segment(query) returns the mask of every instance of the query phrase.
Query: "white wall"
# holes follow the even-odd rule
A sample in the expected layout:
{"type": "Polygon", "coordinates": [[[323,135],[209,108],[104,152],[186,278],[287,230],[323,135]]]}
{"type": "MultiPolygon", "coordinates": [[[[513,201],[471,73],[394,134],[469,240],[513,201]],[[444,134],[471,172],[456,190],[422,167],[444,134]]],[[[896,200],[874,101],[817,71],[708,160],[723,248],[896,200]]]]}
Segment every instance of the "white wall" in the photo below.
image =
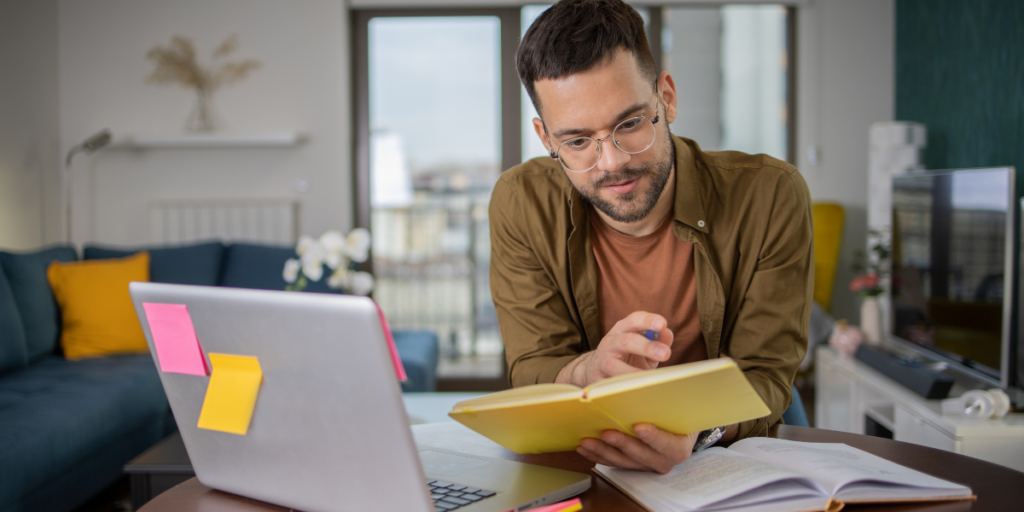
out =
{"type": "MultiPolygon", "coordinates": [[[[143,55],[153,45],[166,43],[174,33],[192,37],[205,55],[228,34],[237,33],[242,44],[237,56],[259,58],[265,66],[242,83],[220,91],[214,99],[215,108],[230,129],[245,131],[299,129],[312,136],[307,145],[292,149],[107,151],[75,159],[76,240],[115,243],[147,242],[146,203],[161,199],[243,197],[299,197],[303,203],[302,232],[313,234],[351,226],[350,85],[347,12],[343,0],[284,2],[246,0],[135,2],[128,0],[61,0],[59,13],[60,59],[60,146],[63,151],[100,128],[109,127],[117,134],[180,132],[192,103],[191,93],[181,88],[146,85],[143,80],[152,68],[143,55]],[[293,187],[298,180],[309,180],[311,190],[301,195],[293,187]]],[[[815,201],[835,201],[846,207],[847,217],[843,249],[833,296],[833,313],[854,321],[858,319],[859,299],[846,290],[853,251],[863,248],[866,228],[868,128],[871,122],[894,119],[894,0],[812,0],[798,4],[798,161],[815,201]],[[816,165],[807,160],[810,146],[819,150],[816,165]]],[[[20,214],[40,206],[28,192],[3,196],[0,236],[8,237],[8,197],[18,197],[20,214]]],[[[21,191],[38,182],[12,177],[10,150],[0,148],[0,184],[18,182],[21,191]]],[[[33,245],[42,227],[10,242],[0,237],[0,243],[33,245]]]]}
{"type": "Polygon", "coordinates": [[[60,190],[60,164],[58,136],[57,0],[0,0],[0,249],[28,249],[61,239],[59,220],[60,190]]]}
{"type": "Polygon", "coordinates": [[[149,241],[147,205],[157,200],[297,197],[301,202],[301,232],[316,235],[332,228],[347,230],[352,222],[349,38],[347,11],[343,0],[306,0],[298,3],[267,0],[179,0],[164,2],[141,2],[130,0],[61,0],[59,6],[60,146],[65,151],[99,129],[110,128],[115,135],[181,133],[194,100],[191,91],[177,86],[146,84],[145,79],[153,67],[144,55],[154,45],[166,45],[174,34],[194,40],[202,63],[229,34],[237,34],[241,46],[230,59],[257,58],[264,65],[242,82],[217,91],[212,102],[227,131],[246,132],[297,130],[308,135],[310,141],[296,148],[227,149],[171,149],[136,151],[109,149],[76,158],[73,168],[74,241],[138,245],[149,241]],[[299,182],[308,182],[308,191],[302,194],[299,182]]]}
{"type": "Polygon", "coordinates": [[[798,165],[808,184],[814,201],[839,203],[845,207],[846,215],[842,252],[835,280],[832,310],[835,317],[859,321],[859,298],[847,290],[847,286],[853,275],[851,268],[853,252],[866,248],[868,137],[870,123],[894,119],[895,0],[813,0],[800,7],[798,17],[798,165]],[[814,165],[808,160],[808,149],[814,147],[818,152],[818,161],[814,165]]]}

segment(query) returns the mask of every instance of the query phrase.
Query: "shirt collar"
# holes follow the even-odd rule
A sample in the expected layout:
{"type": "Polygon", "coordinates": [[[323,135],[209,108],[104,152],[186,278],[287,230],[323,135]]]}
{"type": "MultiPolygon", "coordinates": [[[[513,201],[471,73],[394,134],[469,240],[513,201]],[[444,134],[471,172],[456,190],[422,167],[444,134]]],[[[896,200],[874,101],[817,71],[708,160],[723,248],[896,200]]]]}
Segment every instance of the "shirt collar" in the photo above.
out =
{"type": "Polygon", "coordinates": [[[676,178],[674,205],[674,219],[704,233],[708,233],[709,228],[702,198],[703,186],[701,173],[696,163],[695,156],[696,143],[691,147],[689,140],[674,136],[672,138],[676,152],[676,178]]]}

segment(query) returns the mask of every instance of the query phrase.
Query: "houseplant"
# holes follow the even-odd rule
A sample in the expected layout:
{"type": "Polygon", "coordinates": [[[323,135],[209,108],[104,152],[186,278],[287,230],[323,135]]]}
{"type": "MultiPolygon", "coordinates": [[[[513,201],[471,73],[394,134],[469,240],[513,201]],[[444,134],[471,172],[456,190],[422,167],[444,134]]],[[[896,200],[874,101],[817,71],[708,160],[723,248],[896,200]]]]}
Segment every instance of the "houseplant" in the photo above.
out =
{"type": "Polygon", "coordinates": [[[243,80],[251,72],[260,68],[261,64],[258,60],[248,59],[231,62],[221,61],[238,48],[238,40],[236,35],[231,35],[215,49],[212,55],[212,66],[203,66],[198,62],[195,47],[191,39],[175,35],[168,46],[155,46],[147,52],[146,57],[156,66],[147,79],[147,83],[162,84],[174,83],[193,90],[196,94],[196,103],[187,121],[186,130],[192,132],[210,132],[215,130],[218,124],[210,105],[212,95],[219,87],[243,80]]]}
{"type": "Polygon", "coordinates": [[[854,272],[861,272],[850,282],[850,290],[862,296],[861,315],[860,324],[865,340],[871,344],[880,343],[884,329],[879,299],[886,292],[885,281],[889,278],[890,268],[890,249],[888,239],[885,232],[870,230],[869,235],[870,250],[867,254],[859,250],[855,257],[854,272]]]}
{"type": "Polygon", "coordinates": [[[283,271],[283,278],[287,282],[286,291],[301,291],[311,282],[319,282],[326,274],[328,287],[355,295],[368,295],[372,290],[374,282],[371,274],[357,270],[357,264],[367,261],[371,241],[370,232],[362,228],[355,228],[346,237],[337,231],[329,231],[316,239],[309,236],[301,237],[296,247],[296,257],[286,261],[283,271]]]}

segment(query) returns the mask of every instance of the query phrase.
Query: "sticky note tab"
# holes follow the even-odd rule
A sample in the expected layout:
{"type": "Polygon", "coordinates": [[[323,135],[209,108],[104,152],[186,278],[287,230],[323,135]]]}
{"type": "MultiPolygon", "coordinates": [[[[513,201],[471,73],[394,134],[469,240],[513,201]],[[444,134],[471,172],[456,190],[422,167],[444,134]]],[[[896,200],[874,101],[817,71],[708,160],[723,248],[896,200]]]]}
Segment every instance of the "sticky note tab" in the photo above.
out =
{"type": "Polygon", "coordinates": [[[382,326],[386,339],[391,357],[397,376],[400,381],[405,382],[408,380],[405,370],[398,353],[394,339],[383,311],[382,310],[379,305],[374,302],[375,305],[379,314],[382,326]]]}
{"type": "Polygon", "coordinates": [[[193,324],[186,305],[181,304],[143,303],[146,316],[152,335],[161,371],[171,373],[205,376],[209,373],[193,324]]]}
{"type": "Polygon", "coordinates": [[[262,379],[262,371],[257,357],[210,353],[209,357],[212,370],[208,387],[198,421],[198,428],[245,435],[249,427],[262,379]]]}
{"type": "Polygon", "coordinates": [[[532,509],[531,512],[576,512],[582,509],[582,505],[579,498],[574,499],[532,509]]]}

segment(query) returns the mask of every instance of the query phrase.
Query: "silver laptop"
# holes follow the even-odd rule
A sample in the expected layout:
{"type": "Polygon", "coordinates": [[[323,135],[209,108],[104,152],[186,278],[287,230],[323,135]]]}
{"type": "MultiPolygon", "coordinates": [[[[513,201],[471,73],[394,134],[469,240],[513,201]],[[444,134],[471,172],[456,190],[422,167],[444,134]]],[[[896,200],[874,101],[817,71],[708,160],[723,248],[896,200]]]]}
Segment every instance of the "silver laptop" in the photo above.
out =
{"type": "Polygon", "coordinates": [[[160,371],[160,377],[199,482],[209,487],[308,512],[349,510],[470,511],[523,509],[564,500],[591,487],[589,475],[415,445],[376,306],[365,297],[144,283],[131,283],[130,292],[155,362],[159,362],[143,303],[186,304],[205,358],[210,352],[257,357],[264,376],[246,435],[202,429],[196,427],[210,377],[160,371]]]}

